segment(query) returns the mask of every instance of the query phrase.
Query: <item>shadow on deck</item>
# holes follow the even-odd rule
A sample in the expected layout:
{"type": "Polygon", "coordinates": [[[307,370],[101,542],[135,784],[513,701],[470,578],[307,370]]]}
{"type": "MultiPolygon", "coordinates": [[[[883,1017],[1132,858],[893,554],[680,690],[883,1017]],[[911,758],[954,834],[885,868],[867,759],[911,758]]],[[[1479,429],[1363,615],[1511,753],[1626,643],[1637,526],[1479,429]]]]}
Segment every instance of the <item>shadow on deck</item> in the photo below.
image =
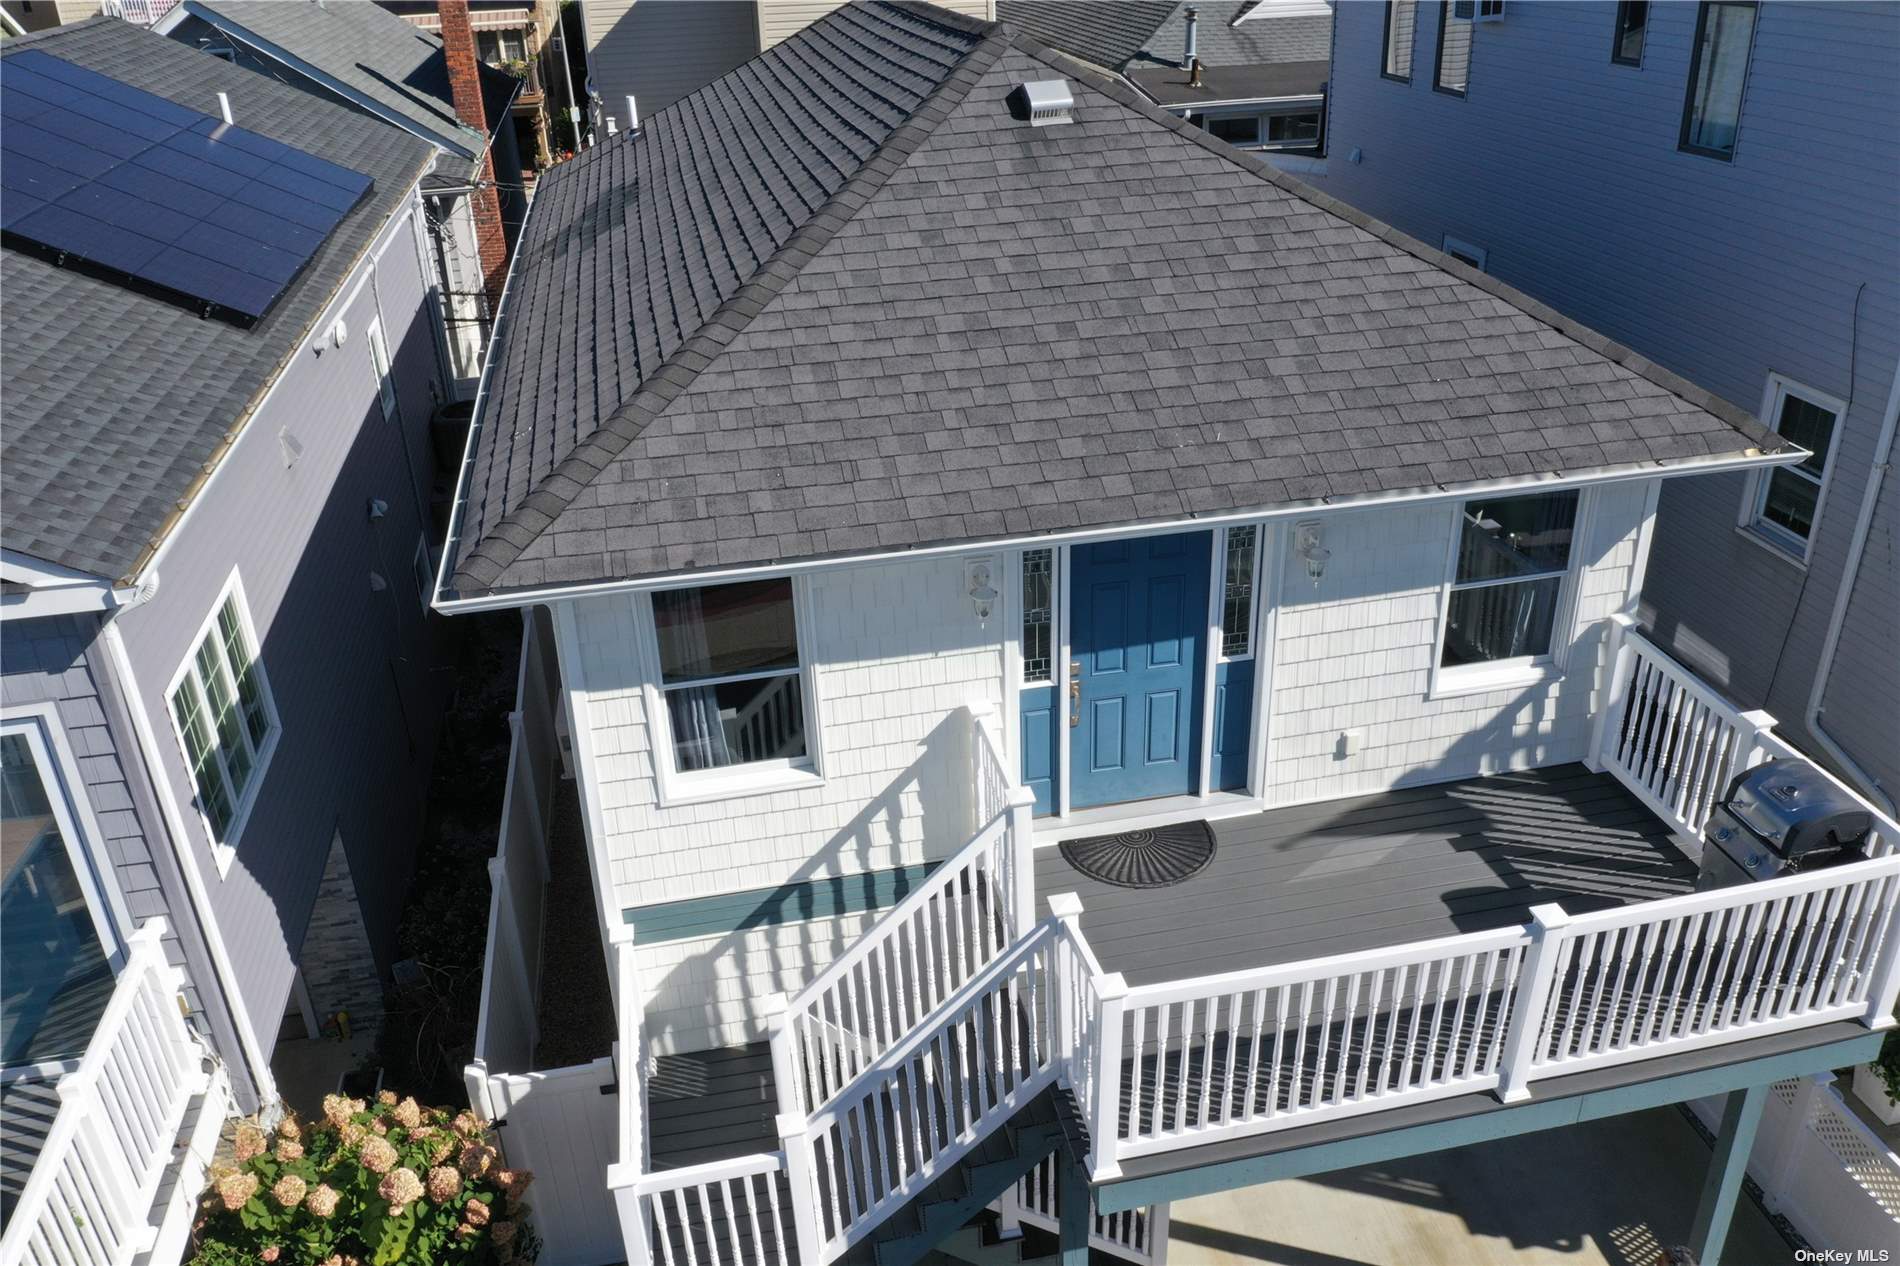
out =
{"type": "Polygon", "coordinates": [[[1036,887],[1039,908],[1053,893],[1076,892],[1083,902],[1082,928],[1104,966],[1137,986],[1523,924],[1534,905],[1555,901],[1573,915],[1692,891],[1697,863],[1675,845],[1671,830],[1608,775],[1575,764],[1273,810],[1214,822],[1218,853],[1206,869],[1167,889],[1133,890],[1097,882],[1074,870],[1054,846],[1037,850],[1036,887]]]}

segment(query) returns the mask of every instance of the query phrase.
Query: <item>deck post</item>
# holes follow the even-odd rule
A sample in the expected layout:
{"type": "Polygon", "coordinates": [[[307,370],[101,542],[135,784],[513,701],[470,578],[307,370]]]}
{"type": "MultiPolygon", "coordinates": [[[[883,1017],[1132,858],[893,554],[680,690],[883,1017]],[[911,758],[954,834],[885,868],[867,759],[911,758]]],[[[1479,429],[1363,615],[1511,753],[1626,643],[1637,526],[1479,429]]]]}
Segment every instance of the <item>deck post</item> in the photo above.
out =
{"type": "MultiPolygon", "coordinates": [[[[1889,924],[1869,978],[1866,1008],[1860,1019],[1868,1028],[1885,1029],[1894,1027],[1896,998],[1900,995],[1900,927],[1892,926],[1900,921],[1900,909],[1896,909],[1896,897],[1890,896],[1880,912],[1889,924]]],[[[1876,924],[1870,921],[1868,935],[1879,935],[1876,924]]]]}
{"type": "Polygon", "coordinates": [[[804,1086],[800,1073],[794,1035],[788,1022],[789,998],[781,991],[763,1000],[762,1010],[768,1026],[770,1051],[778,1110],[803,1114],[806,1110],[804,1086]]]}
{"type": "Polygon", "coordinates": [[[1548,903],[1531,908],[1530,942],[1519,978],[1514,1006],[1508,1016],[1497,1093],[1501,1102],[1518,1102],[1530,1097],[1528,1084],[1545,1013],[1556,982],[1557,966],[1565,936],[1561,933],[1570,918],[1559,905],[1548,903]]]}
{"type": "Polygon", "coordinates": [[[1033,817],[1035,801],[1034,790],[1019,786],[1010,792],[1007,803],[1012,895],[1012,925],[1010,932],[1012,942],[1026,934],[1035,926],[1035,882],[1033,817]]]}
{"type": "Polygon", "coordinates": [[[1606,660],[1609,672],[1593,722],[1591,738],[1583,763],[1594,772],[1602,773],[1606,770],[1605,745],[1620,733],[1620,724],[1611,729],[1610,720],[1613,714],[1620,715],[1624,703],[1632,653],[1626,635],[1638,622],[1627,612],[1617,612],[1610,616],[1606,647],[1606,660]]]}
{"type": "Polygon", "coordinates": [[[1120,1175],[1117,1153],[1120,1134],[1121,1085],[1123,1075],[1122,1036],[1128,986],[1121,972],[1097,977],[1094,982],[1099,1004],[1093,1036],[1084,1031],[1077,1040],[1093,1042],[1094,1100],[1087,1108],[1090,1131],[1089,1175],[1096,1181],[1108,1181],[1120,1175]]]}
{"type": "Polygon", "coordinates": [[[1089,1266],[1092,1199],[1089,1177],[1080,1160],[1069,1156],[1066,1148],[1059,1148],[1053,1154],[1058,1163],[1060,1208],[1059,1213],[1059,1266],[1089,1266]]]}
{"type": "Polygon", "coordinates": [[[607,1182],[614,1199],[628,1266],[653,1266],[651,1233],[647,1213],[647,1198],[640,1194],[636,1185],[640,1175],[636,1166],[621,1161],[608,1166],[607,1182]]]}
{"type": "Polygon", "coordinates": [[[1689,1243],[1700,1266],[1719,1265],[1770,1085],[1763,1083],[1727,1094],[1709,1169],[1695,1217],[1689,1243]]]}
{"type": "Polygon", "coordinates": [[[790,1201],[797,1244],[797,1261],[815,1263],[823,1260],[823,1239],[819,1221],[820,1193],[815,1178],[815,1157],[807,1117],[801,1112],[777,1114],[776,1124],[782,1147],[790,1190],[790,1201]]]}

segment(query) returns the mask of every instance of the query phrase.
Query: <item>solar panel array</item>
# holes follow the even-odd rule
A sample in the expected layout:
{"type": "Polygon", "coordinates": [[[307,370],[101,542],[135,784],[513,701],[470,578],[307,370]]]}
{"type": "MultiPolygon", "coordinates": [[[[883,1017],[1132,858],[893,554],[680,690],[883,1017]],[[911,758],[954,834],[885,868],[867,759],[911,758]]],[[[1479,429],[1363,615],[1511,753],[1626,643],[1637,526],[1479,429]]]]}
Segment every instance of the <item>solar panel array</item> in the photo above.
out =
{"type": "Polygon", "coordinates": [[[247,328],[264,316],[339,223],[373,186],[369,177],[37,50],[7,55],[0,79],[0,241],[247,328]]]}

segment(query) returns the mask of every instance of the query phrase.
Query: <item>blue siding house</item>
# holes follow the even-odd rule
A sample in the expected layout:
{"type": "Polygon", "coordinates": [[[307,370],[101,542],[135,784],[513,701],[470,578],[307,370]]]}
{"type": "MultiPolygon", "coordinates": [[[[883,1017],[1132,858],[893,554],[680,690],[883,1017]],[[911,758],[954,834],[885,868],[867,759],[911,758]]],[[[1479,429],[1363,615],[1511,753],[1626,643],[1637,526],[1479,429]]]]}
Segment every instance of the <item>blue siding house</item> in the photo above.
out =
{"type": "Polygon", "coordinates": [[[1410,1],[1338,5],[1325,168],[1305,175],[1316,186],[1515,286],[1738,405],[1815,453],[1808,463],[1783,473],[1669,482],[1663,491],[1641,615],[1650,633],[1743,706],[1772,710],[1789,737],[1890,806],[1900,793],[1900,491],[1891,476],[1896,409],[1900,407],[1900,112],[1900,6],[1873,3],[1725,4],[1512,3],[1478,21],[1460,21],[1460,5],[1410,1]]]}
{"type": "Polygon", "coordinates": [[[227,1112],[273,1108],[279,1030],[306,1037],[340,1011],[373,1038],[422,813],[441,703],[430,670],[440,625],[428,613],[431,404],[447,387],[429,297],[420,187],[432,149],[406,133],[118,21],[101,18],[7,43],[7,198],[45,201],[71,230],[82,214],[60,199],[140,188],[174,203],[215,185],[227,196],[192,203],[202,227],[173,241],[222,267],[288,278],[248,325],[180,296],[209,273],[157,272],[129,251],[100,262],[76,238],[64,253],[39,250],[32,217],[15,215],[0,262],[6,514],[0,548],[0,753],[4,757],[5,931],[5,1261],[28,1236],[79,1235],[56,1260],[118,1261],[127,1236],[182,1247],[198,1185],[170,1145],[187,1136],[199,1170],[227,1112]],[[181,1062],[174,1082],[155,1076],[137,1112],[163,1146],[131,1157],[134,1179],[184,1202],[152,1209],[145,1226],[66,1218],[49,1188],[104,1181],[72,1148],[73,1114],[123,1112],[108,1076],[74,1096],[52,1088],[105,1058],[181,1062]],[[219,164],[226,106],[248,152],[285,155],[256,178],[265,186],[286,170],[346,171],[369,187],[324,230],[303,222],[306,212],[192,170],[146,132],[175,121],[219,164]],[[138,103],[125,130],[98,129],[115,101],[138,103]],[[34,114],[35,86],[50,83],[65,108],[34,114]]]}

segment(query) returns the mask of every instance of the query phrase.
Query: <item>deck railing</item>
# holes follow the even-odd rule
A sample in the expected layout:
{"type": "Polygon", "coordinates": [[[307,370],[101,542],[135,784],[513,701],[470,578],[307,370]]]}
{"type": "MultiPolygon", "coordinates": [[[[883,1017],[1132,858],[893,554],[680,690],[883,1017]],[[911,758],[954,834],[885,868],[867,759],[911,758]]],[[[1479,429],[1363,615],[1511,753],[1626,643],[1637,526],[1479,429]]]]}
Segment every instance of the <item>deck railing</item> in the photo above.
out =
{"type": "Polygon", "coordinates": [[[629,1240],[630,1266],[789,1266],[799,1259],[792,1201],[799,1197],[784,1189],[785,1153],[777,1151],[643,1175],[623,1189],[626,1198],[651,1211],[651,1230],[643,1227],[637,1250],[629,1240]]]}
{"type": "Polygon", "coordinates": [[[59,1107],[0,1240],[0,1262],[25,1266],[122,1266],[152,1247],[158,1228],[152,1217],[153,1202],[173,1163],[181,1128],[192,1099],[211,1085],[204,1048],[188,1026],[180,1005],[182,975],[164,959],[164,919],[152,918],[130,938],[128,957],[77,1069],[57,1081],[59,1107]]]}
{"type": "Polygon", "coordinates": [[[981,710],[967,712],[972,756],[974,835],[956,854],[936,867],[922,884],[881,915],[873,926],[787,1003],[772,1027],[771,1041],[782,1109],[810,1113],[830,1100],[1015,943],[1033,921],[1032,796],[1010,777],[988,716],[981,710]]]}

